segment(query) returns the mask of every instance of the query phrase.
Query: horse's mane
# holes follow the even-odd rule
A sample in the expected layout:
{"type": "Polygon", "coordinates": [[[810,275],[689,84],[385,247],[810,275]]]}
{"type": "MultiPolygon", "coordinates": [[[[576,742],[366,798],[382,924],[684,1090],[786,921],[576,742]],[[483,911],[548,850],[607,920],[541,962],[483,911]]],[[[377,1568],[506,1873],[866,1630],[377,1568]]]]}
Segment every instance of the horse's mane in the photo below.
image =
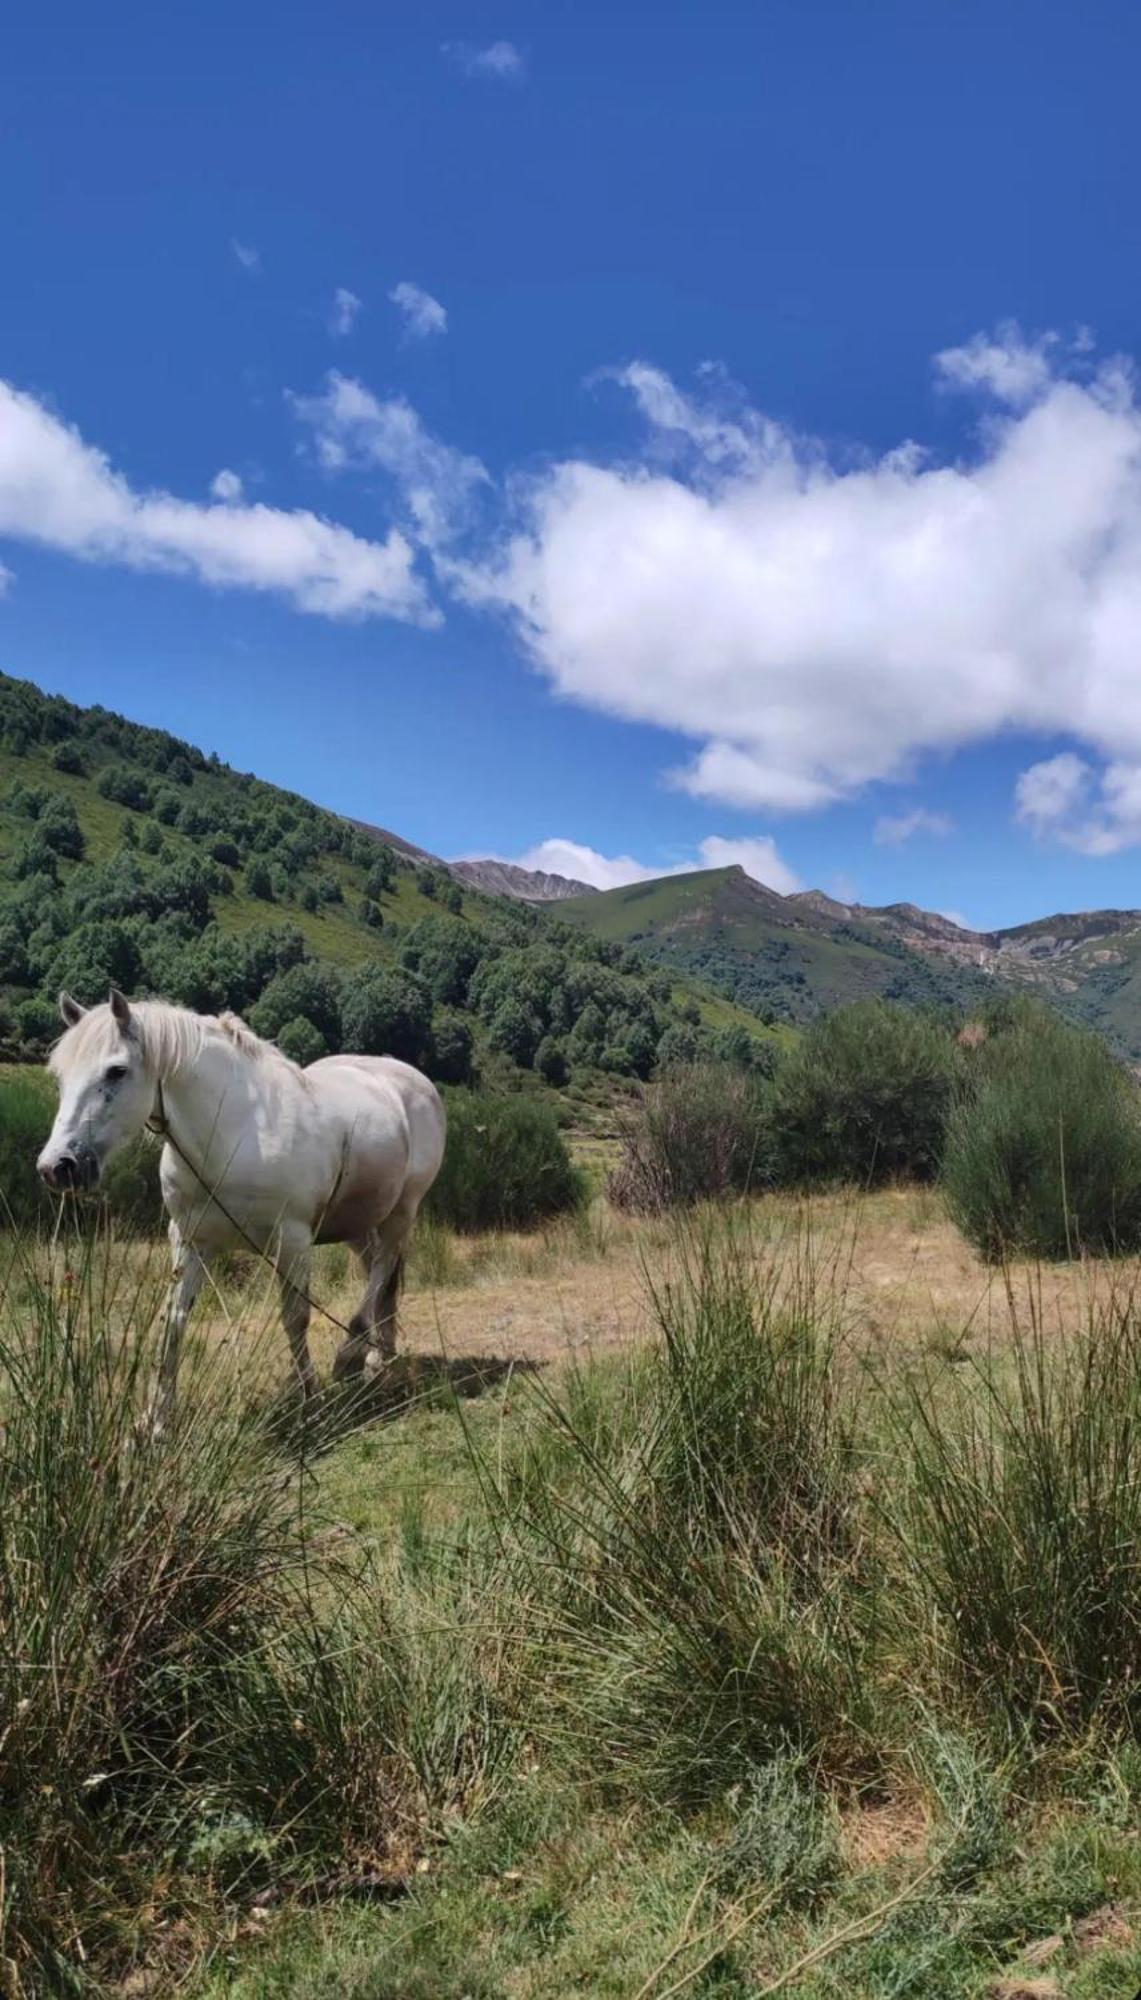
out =
{"type": "MultiPolygon", "coordinates": [[[[167,1081],[201,1054],[211,1035],[220,1033],[246,1060],[283,1065],[293,1070],[296,1066],[280,1050],[257,1035],[238,1015],[228,1011],[218,1016],[203,1015],[161,1000],[145,1000],[131,1004],[131,1022],[148,1069],[161,1081],[167,1081]]],[[[49,1065],[57,1071],[75,1059],[110,1054],[118,1044],[120,1031],[106,1002],[87,1011],[54,1046],[49,1065]]]]}

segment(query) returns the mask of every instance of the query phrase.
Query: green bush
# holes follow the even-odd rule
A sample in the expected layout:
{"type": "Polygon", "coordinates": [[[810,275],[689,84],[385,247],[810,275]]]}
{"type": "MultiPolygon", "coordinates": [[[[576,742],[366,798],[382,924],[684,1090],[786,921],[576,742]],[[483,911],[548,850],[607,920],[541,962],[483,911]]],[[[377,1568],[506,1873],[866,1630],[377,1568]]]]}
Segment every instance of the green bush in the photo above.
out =
{"type": "Polygon", "coordinates": [[[969,1241],[990,1261],[1013,1251],[1051,1259],[1091,1252],[1127,1252],[1141,1247],[1141,1113],[1136,1086],[1096,1034],[1067,1023],[1043,1008],[1018,1011],[979,1048],[965,1052],[966,1081],[949,1126],[942,1176],[950,1213],[969,1241]]]}
{"type": "Polygon", "coordinates": [[[956,1051],[950,1032],[927,1015],[878,999],[840,1009],[812,1025],[777,1070],[769,1105],[772,1173],[778,1184],[800,1186],[829,1182],[873,1186],[904,1178],[926,1181],[937,1176],[955,1091],[956,1051]]]}
{"type": "Polygon", "coordinates": [[[767,1171],[763,1089],[751,1076],[725,1064],[675,1065],[647,1089],[636,1111],[627,1118],[623,1132],[623,1156],[608,1185],[609,1198],[619,1207],[650,1213],[763,1185],[767,1171]]]}
{"type": "Polygon", "coordinates": [[[448,1093],[448,1138],[443,1166],[428,1198],[428,1210],[437,1220],[465,1233],[497,1228],[523,1229],[580,1206],[584,1198],[584,1183],[570,1156],[552,1108],[539,1100],[523,1096],[495,1097],[476,1092],[458,1091],[448,1093]]]}
{"type": "MultiPolygon", "coordinates": [[[[47,1190],[36,1172],[35,1161],[51,1129],[57,1104],[56,1090],[45,1070],[0,1066],[0,1231],[14,1224],[41,1223],[50,1232],[61,1198],[47,1190]]],[[[165,1226],[158,1176],[158,1148],[144,1137],[127,1148],[112,1161],[96,1196],[81,1198],[74,1209],[81,1218],[109,1211],[121,1233],[155,1233],[165,1226]]]]}

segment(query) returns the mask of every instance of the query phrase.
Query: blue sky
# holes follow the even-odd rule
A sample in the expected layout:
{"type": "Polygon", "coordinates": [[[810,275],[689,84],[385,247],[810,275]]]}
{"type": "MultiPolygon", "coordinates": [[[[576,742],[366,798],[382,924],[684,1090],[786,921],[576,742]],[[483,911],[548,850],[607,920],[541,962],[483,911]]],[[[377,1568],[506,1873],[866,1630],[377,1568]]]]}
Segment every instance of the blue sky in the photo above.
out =
{"type": "Polygon", "coordinates": [[[124,1],[108,11],[68,4],[9,20],[0,88],[0,382],[0,665],[54,689],[172,727],[236,763],[446,853],[535,854],[610,879],[736,857],[777,886],[818,885],[873,903],[905,897],[991,926],[1062,908],[1136,902],[1141,797],[1141,422],[1130,364],[1138,352],[1141,15],[1130,4],[826,3],[472,6],[202,4],[177,15],[124,1]]]}

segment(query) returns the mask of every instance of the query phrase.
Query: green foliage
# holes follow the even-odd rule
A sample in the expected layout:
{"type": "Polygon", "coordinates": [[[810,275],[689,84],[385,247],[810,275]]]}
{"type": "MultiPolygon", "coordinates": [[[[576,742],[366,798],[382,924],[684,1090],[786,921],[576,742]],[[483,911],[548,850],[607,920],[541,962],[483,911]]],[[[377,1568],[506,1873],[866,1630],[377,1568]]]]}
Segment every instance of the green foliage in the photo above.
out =
{"type": "Polygon", "coordinates": [[[250,1024],[256,1032],[270,1039],[276,1039],[286,1025],[302,1017],[317,1031],[328,1049],[336,1050],[342,1046],[342,1004],[340,984],[332,971],[310,962],[303,962],[276,974],[265,987],[259,1000],[250,1013],[250,1024]]]}
{"type": "Polygon", "coordinates": [[[900,1178],[928,1180],[937,1175],[956,1085],[955,1047],[949,1030],[935,1020],[890,1002],[870,1001],[841,1009],[811,1026],[777,1070],[769,1109],[770,1153],[774,1178],[784,1185],[843,1182],[869,1187],[900,1178]]]}
{"type": "Polygon", "coordinates": [[[103,797],[139,812],[149,812],[153,803],[153,795],[151,787],[139,772],[124,764],[114,764],[104,767],[97,780],[97,789],[103,797]]]}
{"type": "Polygon", "coordinates": [[[305,1015],[297,1015],[286,1021],[278,1031],[275,1039],[282,1052],[303,1067],[329,1053],[327,1043],[320,1030],[305,1015]]]}
{"type": "Polygon", "coordinates": [[[466,1085],[473,1081],[475,1069],[473,1036],[468,1022],[452,1010],[445,1009],[435,1015],[432,1028],[432,1042],[428,1062],[429,1073],[437,1082],[466,1085]]]}
{"type": "Polygon", "coordinates": [[[661,1034],[678,1012],[668,984],[631,954],[583,937],[523,906],[470,896],[435,866],[419,868],[338,817],[204,756],[191,745],[99,710],[81,710],[0,675],[0,744],[20,743],[21,758],[0,783],[0,1055],[22,1060],[45,1052],[56,1025],[49,1011],[59,984],[69,983],[85,1001],[102,998],[112,980],[138,996],[156,994],[207,1012],[230,1008],[249,1016],[266,999],[256,1024],[307,1051],[317,1046],[296,1024],[307,1021],[330,1051],[348,1047],[402,1056],[447,1081],[469,1080],[482,1066],[505,1077],[512,1064],[529,1071],[541,1041],[559,1045],[566,1070],[648,1075],[661,1034]],[[319,967],[321,991],[265,991],[275,978],[305,961],[319,967]],[[273,932],[270,905],[295,922],[273,932]],[[293,942],[284,954],[271,941],[287,934],[293,942]]]}
{"type": "Polygon", "coordinates": [[[584,1184],[573,1162],[550,1105],[525,1096],[494,1097],[483,1093],[460,1091],[448,1095],[448,1137],[443,1166],[426,1202],[429,1214],[462,1233],[490,1229],[524,1229],[582,1205],[584,1184]]]}
{"type": "Polygon", "coordinates": [[[990,1260],[1013,1252],[1059,1259],[1087,1252],[1131,1252],[1141,1246],[1141,1110],[1136,1086],[1099,1037],[1038,1008],[1015,1010],[981,1047],[965,1052],[968,1079],[950,1121],[942,1178],[951,1214],[970,1241],[990,1260]]]}
{"type": "Polygon", "coordinates": [[[432,1016],[430,999],[415,974],[401,969],[366,968],[351,975],[345,982],[342,1010],[344,1047],[355,1052],[372,1055],[390,1055],[423,1068],[429,1059],[432,1043],[432,1016]]]}
{"type": "Polygon", "coordinates": [[[767,1172],[765,1106],[760,1089],[748,1074],[721,1064],[673,1065],[646,1091],[638,1107],[627,1116],[622,1130],[623,1156],[610,1181],[607,1193],[616,1206],[652,1213],[763,1186],[767,1172]]]}

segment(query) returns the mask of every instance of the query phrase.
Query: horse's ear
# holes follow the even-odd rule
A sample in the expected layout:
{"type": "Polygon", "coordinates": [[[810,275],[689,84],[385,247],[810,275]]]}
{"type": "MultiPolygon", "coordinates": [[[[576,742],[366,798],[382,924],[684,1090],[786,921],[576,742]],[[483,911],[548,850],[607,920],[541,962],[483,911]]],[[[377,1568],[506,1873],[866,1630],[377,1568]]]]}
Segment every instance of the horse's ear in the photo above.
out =
{"type": "Polygon", "coordinates": [[[117,988],[112,987],[110,991],[109,1002],[113,1018],[120,1029],[125,1033],[129,1031],[131,1023],[131,1015],[130,1006],[127,1000],[117,988]]]}
{"type": "Polygon", "coordinates": [[[66,991],[61,991],[58,997],[58,1006],[60,1015],[66,1027],[71,1028],[82,1018],[86,1010],[66,991]]]}

